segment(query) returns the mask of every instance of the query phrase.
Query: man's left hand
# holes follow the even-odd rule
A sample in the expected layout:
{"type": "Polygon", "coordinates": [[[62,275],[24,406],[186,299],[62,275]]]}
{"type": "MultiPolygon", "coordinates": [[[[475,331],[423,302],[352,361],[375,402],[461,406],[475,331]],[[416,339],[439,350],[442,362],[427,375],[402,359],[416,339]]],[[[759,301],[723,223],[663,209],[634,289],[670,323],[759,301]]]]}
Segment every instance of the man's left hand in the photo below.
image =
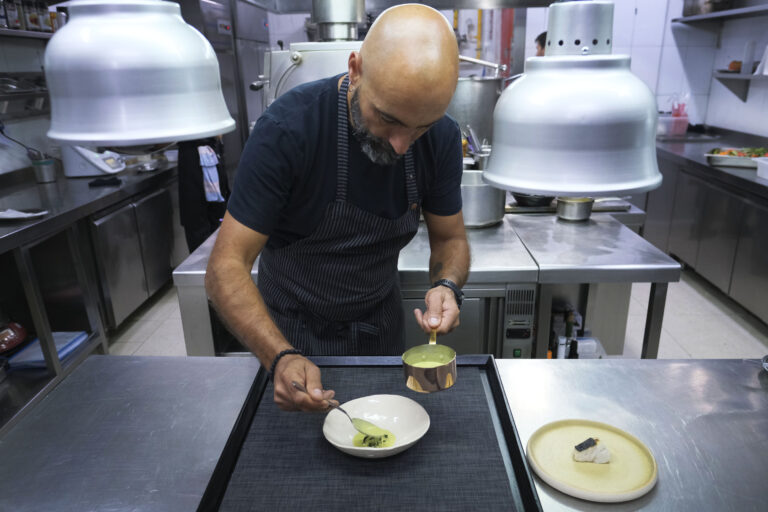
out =
{"type": "Polygon", "coordinates": [[[460,324],[459,317],[459,309],[453,291],[445,286],[438,286],[429,290],[425,297],[425,302],[427,306],[426,312],[422,312],[419,308],[414,310],[414,315],[418,324],[425,333],[430,333],[432,329],[437,329],[437,334],[446,334],[450,332],[460,324]]]}

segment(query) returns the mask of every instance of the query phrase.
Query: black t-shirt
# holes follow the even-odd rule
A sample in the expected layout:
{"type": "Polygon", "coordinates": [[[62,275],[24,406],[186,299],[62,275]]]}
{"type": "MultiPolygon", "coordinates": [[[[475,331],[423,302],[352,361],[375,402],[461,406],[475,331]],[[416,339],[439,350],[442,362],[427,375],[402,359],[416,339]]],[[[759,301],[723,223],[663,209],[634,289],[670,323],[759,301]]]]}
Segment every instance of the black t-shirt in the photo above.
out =
{"type": "MultiPolygon", "coordinates": [[[[238,222],[269,237],[267,247],[279,248],[310,235],[322,219],[328,204],[335,200],[337,175],[337,121],[338,81],[341,75],[300,85],[278,98],[258,120],[242,153],[227,209],[238,222]]],[[[456,121],[445,115],[414,143],[413,151],[418,187],[424,210],[434,214],[446,216],[458,213],[462,207],[460,187],[462,169],[462,152],[460,132],[456,121]]],[[[349,137],[349,173],[347,201],[371,213],[391,219],[401,216],[408,209],[404,171],[404,157],[393,166],[376,165],[365,155],[347,122],[349,137]]]]}

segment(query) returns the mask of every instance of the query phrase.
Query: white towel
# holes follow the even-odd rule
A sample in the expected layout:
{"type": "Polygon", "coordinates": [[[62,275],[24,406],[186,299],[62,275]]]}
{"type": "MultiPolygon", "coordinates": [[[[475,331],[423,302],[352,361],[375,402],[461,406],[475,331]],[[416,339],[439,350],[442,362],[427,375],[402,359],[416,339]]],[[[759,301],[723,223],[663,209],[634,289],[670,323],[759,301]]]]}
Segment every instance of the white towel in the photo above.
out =
{"type": "Polygon", "coordinates": [[[198,146],[198,151],[200,158],[200,163],[203,174],[203,181],[206,199],[209,202],[224,202],[225,200],[221,194],[220,189],[217,168],[218,162],[218,158],[214,150],[209,146],[198,146]]]}

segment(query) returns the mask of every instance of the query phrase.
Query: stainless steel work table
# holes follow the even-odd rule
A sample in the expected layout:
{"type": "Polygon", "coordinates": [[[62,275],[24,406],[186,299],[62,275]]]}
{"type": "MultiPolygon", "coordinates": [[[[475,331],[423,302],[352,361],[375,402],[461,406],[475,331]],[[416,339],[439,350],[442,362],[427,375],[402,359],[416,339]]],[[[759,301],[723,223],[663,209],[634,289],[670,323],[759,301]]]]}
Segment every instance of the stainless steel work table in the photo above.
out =
{"type": "MultiPolygon", "coordinates": [[[[256,358],[210,358],[91,356],[0,440],[0,508],[18,512],[48,510],[65,512],[150,510],[195,511],[259,368],[256,358]]],[[[537,492],[545,510],[609,508],[613,510],[763,510],[768,466],[768,375],[755,360],[703,360],[663,361],[610,359],[606,360],[496,360],[503,387],[523,447],[536,429],[548,422],[566,418],[583,418],[606,422],[634,434],[651,449],[658,463],[658,482],[648,495],[624,504],[602,505],[568,497],[536,479],[537,492]]]]}
{"type": "Polygon", "coordinates": [[[645,497],[622,504],[601,504],[584,501],[562,494],[536,477],[536,487],[544,510],[694,510],[731,511],[765,510],[765,489],[768,477],[768,373],[762,370],[758,360],[610,360],[497,360],[506,395],[522,444],[526,445],[533,432],[545,423],[568,418],[581,418],[605,422],[633,434],[646,444],[658,463],[658,483],[645,497]]]}
{"type": "Polygon", "coordinates": [[[641,358],[657,358],[668,282],[678,281],[680,276],[680,265],[675,261],[609,215],[595,213],[587,222],[565,222],[552,215],[528,215],[506,216],[505,221],[511,225],[539,267],[538,326],[536,345],[536,358],[546,357],[549,340],[549,326],[552,307],[552,285],[567,283],[623,283],[652,282],[650,295],[641,358]]]}
{"type": "MultiPolygon", "coordinates": [[[[487,297],[492,296],[503,297],[506,283],[536,283],[539,272],[538,266],[507,222],[503,222],[494,227],[467,230],[472,254],[472,263],[469,278],[464,290],[467,297],[476,296],[487,297]]],[[[186,346],[188,355],[211,356],[215,354],[207,298],[204,287],[205,270],[218,233],[214,233],[183,262],[173,273],[174,280],[177,290],[186,346]]],[[[399,274],[403,291],[424,290],[429,287],[429,241],[425,227],[423,223],[412,241],[401,251],[398,264],[399,274]]],[[[258,259],[252,270],[252,277],[256,282],[258,259]]]]}
{"type": "Polygon", "coordinates": [[[260,366],[255,358],[198,358],[91,356],[12,428],[0,441],[0,510],[18,512],[150,511],[187,512],[196,510],[260,366]]]}

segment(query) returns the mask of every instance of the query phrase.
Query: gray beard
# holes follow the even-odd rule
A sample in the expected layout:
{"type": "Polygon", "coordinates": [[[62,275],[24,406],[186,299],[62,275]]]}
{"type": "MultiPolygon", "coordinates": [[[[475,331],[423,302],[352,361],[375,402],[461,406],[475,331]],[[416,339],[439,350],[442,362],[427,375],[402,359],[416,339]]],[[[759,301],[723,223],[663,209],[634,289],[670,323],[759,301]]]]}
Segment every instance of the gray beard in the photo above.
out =
{"type": "Polygon", "coordinates": [[[401,158],[387,140],[375,136],[369,132],[364,123],[359,102],[359,89],[356,89],[352,95],[350,112],[354,124],[353,133],[360,144],[363,152],[372,162],[379,165],[388,166],[394,165],[401,158]]]}

